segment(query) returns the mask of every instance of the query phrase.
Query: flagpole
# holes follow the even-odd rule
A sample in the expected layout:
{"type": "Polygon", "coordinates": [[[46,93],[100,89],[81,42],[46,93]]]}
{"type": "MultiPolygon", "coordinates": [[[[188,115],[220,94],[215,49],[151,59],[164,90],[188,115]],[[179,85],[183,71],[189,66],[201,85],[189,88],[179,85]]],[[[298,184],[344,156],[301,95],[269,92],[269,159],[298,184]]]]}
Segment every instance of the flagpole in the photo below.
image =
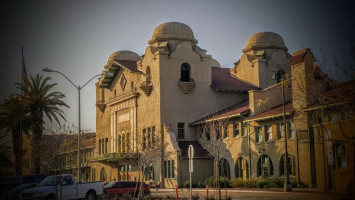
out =
{"type": "MultiPolygon", "coordinates": [[[[22,137],[22,115],[20,118],[20,139],[19,137],[20,141],[20,151],[21,167],[21,174],[22,176],[23,168],[22,170],[23,166],[23,147],[22,142],[23,144],[22,137]]],[[[22,85],[24,82],[24,64],[23,49],[23,45],[21,46],[22,52],[22,65],[21,69],[22,67],[21,79],[22,85]]],[[[21,91],[22,93],[23,95],[23,91],[21,91]]]]}

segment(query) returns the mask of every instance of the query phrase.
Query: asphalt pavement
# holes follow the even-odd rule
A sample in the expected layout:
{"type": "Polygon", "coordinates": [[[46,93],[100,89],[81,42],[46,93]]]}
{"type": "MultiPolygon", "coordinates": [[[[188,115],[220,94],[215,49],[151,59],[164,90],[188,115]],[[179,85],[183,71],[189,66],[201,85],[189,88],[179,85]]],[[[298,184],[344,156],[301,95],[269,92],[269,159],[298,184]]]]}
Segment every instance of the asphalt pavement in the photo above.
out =
{"type": "MultiPolygon", "coordinates": [[[[242,199],[259,200],[295,200],[334,200],[334,197],[332,193],[324,193],[318,192],[311,190],[298,190],[290,192],[283,192],[282,189],[221,189],[221,199],[229,199],[238,200],[242,199]]],[[[151,189],[152,197],[157,196],[165,198],[176,197],[176,189],[151,189]]],[[[197,196],[201,199],[206,199],[207,196],[207,192],[206,188],[192,188],[192,196],[197,196]]],[[[178,197],[182,199],[189,199],[189,189],[184,188],[182,189],[178,189],[178,197]]],[[[211,198],[218,199],[218,190],[208,189],[208,197],[211,198]]],[[[346,195],[338,194],[336,196],[336,200],[349,200],[353,198],[346,195]]]]}

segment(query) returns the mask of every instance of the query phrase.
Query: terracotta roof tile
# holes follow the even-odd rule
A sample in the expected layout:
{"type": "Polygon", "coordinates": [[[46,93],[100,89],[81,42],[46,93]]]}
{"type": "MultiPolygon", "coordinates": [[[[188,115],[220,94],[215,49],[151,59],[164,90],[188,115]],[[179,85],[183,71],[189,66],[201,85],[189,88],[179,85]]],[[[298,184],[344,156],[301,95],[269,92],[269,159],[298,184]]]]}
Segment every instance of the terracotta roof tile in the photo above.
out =
{"type": "Polygon", "coordinates": [[[289,61],[289,64],[293,64],[301,62],[303,62],[305,56],[307,52],[304,52],[304,53],[294,56],[291,57],[289,61]]]}
{"type": "MultiPolygon", "coordinates": [[[[271,109],[261,113],[253,116],[246,119],[244,120],[248,121],[255,120],[267,117],[275,116],[278,115],[283,114],[283,108],[282,104],[277,106],[273,108],[271,108],[271,109]]],[[[291,113],[293,110],[292,102],[286,102],[285,107],[285,112],[287,113],[291,113]]]]}
{"type": "Polygon", "coordinates": [[[214,119],[225,118],[239,114],[243,114],[248,112],[249,110],[249,103],[248,101],[244,101],[244,102],[236,104],[224,109],[217,112],[213,113],[198,120],[190,124],[192,124],[212,120],[214,119]]]}
{"type": "Polygon", "coordinates": [[[211,158],[211,156],[208,151],[201,146],[201,144],[196,141],[179,141],[178,144],[179,148],[182,150],[181,157],[186,158],[188,157],[188,149],[189,145],[192,145],[194,149],[194,157],[201,158],[211,158]]]}
{"type": "Polygon", "coordinates": [[[212,81],[211,88],[216,89],[214,90],[234,91],[241,91],[258,90],[259,88],[245,82],[236,78],[231,76],[229,68],[222,68],[212,67],[212,81]]]}
{"type": "Polygon", "coordinates": [[[319,99],[321,99],[324,101],[320,103],[319,101],[316,103],[306,108],[307,109],[311,109],[316,107],[328,105],[332,104],[345,103],[355,103],[355,80],[350,80],[352,81],[342,82],[335,85],[335,86],[319,95],[319,99]]]}
{"type": "Polygon", "coordinates": [[[119,63],[118,64],[132,72],[140,72],[137,67],[137,63],[136,61],[120,60],[119,60],[115,62],[119,63]]]}

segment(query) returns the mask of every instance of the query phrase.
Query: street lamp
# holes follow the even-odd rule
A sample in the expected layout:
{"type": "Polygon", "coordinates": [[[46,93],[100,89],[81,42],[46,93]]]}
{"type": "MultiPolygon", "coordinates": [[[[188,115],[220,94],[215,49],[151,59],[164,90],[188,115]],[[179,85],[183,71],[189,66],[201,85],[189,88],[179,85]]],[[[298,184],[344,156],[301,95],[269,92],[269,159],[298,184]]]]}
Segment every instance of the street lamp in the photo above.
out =
{"type": "Polygon", "coordinates": [[[285,95],[284,88],[285,90],[284,83],[285,85],[286,74],[283,68],[284,67],[280,67],[274,74],[272,78],[272,79],[277,80],[277,83],[281,82],[282,88],[282,96],[283,114],[283,122],[284,126],[283,127],[285,142],[285,148],[284,167],[285,177],[284,186],[284,190],[285,192],[292,191],[292,186],[289,179],[288,162],[288,154],[287,141],[286,124],[285,105],[285,95]]]}
{"type": "Polygon", "coordinates": [[[42,71],[47,72],[53,72],[58,73],[65,77],[78,91],[78,95],[79,111],[78,117],[79,117],[78,125],[79,130],[78,135],[78,181],[80,184],[81,180],[81,111],[80,96],[80,92],[83,87],[84,87],[91,81],[96,77],[103,75],[110,77],[113,77],[114,75],[114,74],[109,72],[104,74],[99,74],[94,76],[90,79],[82,86],[78,86],[71,81],[67,76],[62,73],[58,71],[47,68],[43,68],[42,71]]]}

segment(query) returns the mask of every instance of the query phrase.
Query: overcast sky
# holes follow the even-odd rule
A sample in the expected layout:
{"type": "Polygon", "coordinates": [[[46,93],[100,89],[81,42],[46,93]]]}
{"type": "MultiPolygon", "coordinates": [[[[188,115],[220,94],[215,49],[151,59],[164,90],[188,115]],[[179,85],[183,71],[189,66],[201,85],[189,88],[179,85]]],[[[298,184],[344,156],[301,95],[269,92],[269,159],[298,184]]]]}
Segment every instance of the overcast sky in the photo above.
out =
{"type": "MultiPolygon", "coordinates": [[[[191,27],[200,47],[207,50],[210,55],[220,62],[221,66],[230,68],[240,57],[246,41],[249,36],[257,32],[266,31],[276,32],[282,36],[290,53],[305,48],[311,48],[315,55],[319,56],[321,48],[328,56],[346,48],[346,37],[355,31],[354,24],[350,19],[355,19],[353,7],[349,1],[300,1],[273,0],[245,1],[212,1],[208,0],[198,1],[154,1],[150,0],[134,1],[33,1],[1,1],[1,44],[0,48],[1,68],[1,84],[0,103],[12,93],[17,92],[13,83],[20,81],[21,73],[21,45],[24,45],[24,56],[28,75],[42,74],[52,76],[52,82],[59,83],[54,89],[66,94],[66,102],[71,108],[65,110],[69,124],[78,124],[78,97],[77,90],[66,80],[58,74],[46,74],[40,70],[46,67],[62,72],[77,85],[82,85],[95,75],[101,73],[109,55],[114,51],[123,50],[129,50],[142,55],[152,35],[154,28],[163,23],[171,21],[176,21],[184,23],[191,27]]],[[[82,89],[82,128],[95,131],[95,80],[82,89]]]]}

